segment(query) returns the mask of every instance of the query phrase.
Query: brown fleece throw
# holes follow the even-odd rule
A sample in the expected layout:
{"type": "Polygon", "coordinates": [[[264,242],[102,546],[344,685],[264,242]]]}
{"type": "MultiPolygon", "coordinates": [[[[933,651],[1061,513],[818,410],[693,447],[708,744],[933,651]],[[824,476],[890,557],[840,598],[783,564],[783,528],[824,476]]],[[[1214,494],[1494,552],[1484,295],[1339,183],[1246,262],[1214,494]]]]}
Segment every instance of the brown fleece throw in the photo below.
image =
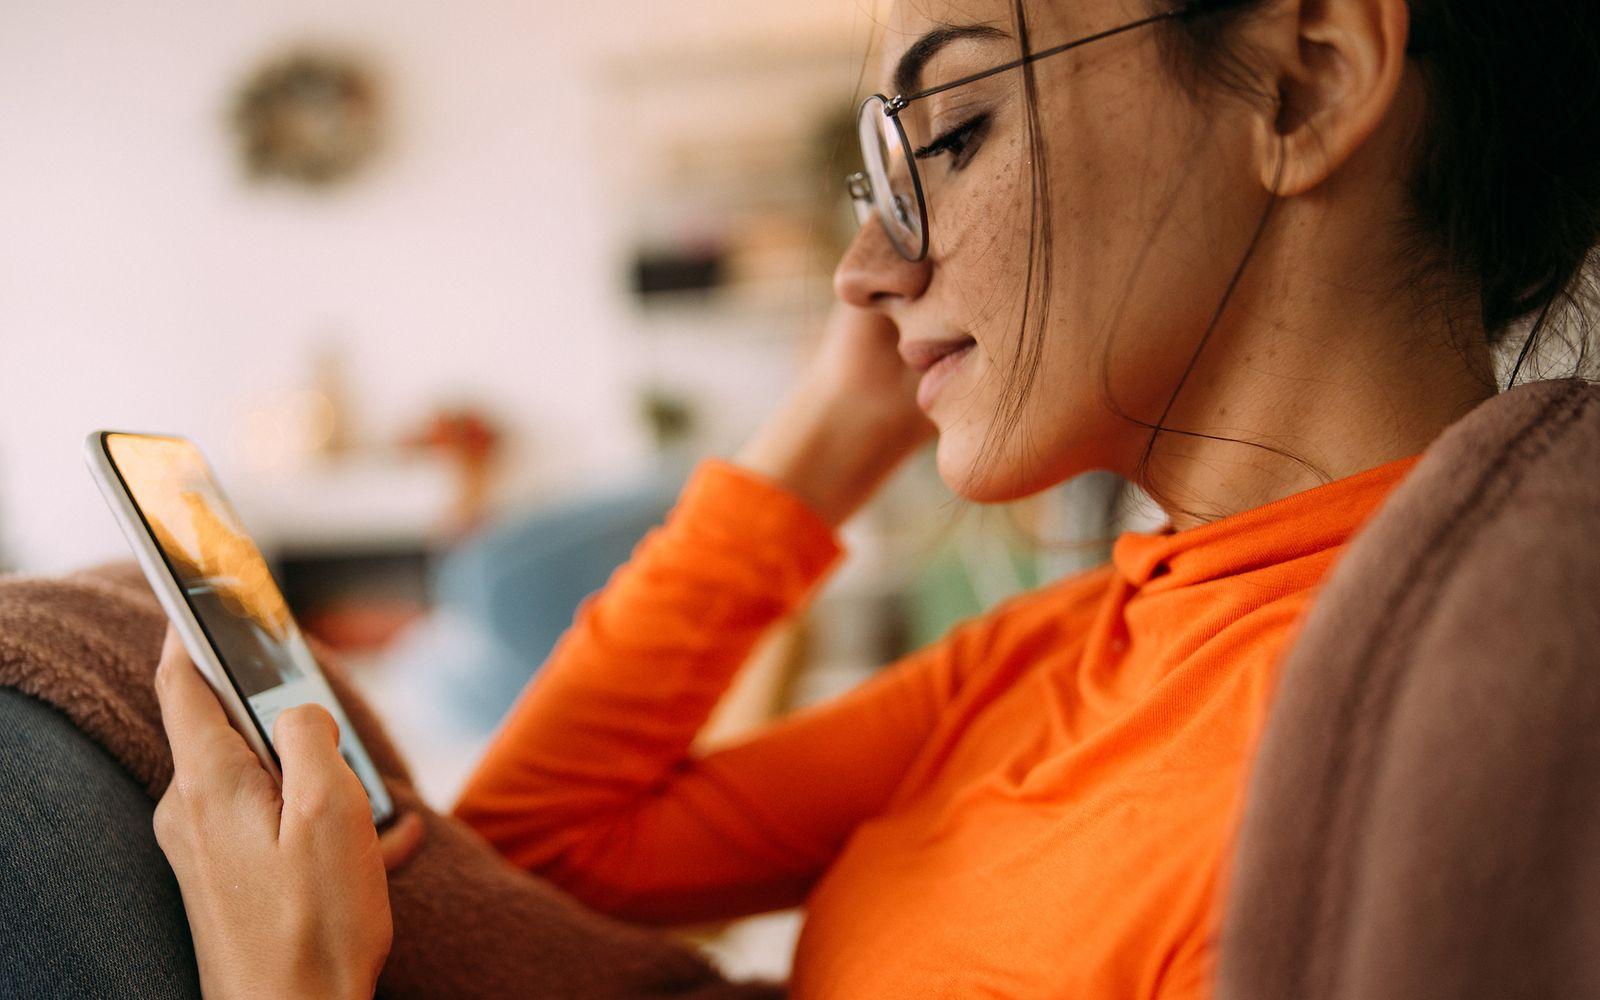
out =
{"type": "Polygon", "coordinates": [[[1600,387],[1562,380],[1524,385],[1483,403],[1441,435],[1355,539],[1327,578],[1283,667],[1250,779],[1221,935],[1217,995],[1222,1000],[1493,1000],[1600,997],[1600,387]]]}
{"type": "MultiPolygon", "coordinates": [[[[663,934],[626,925],[591,912],[542,880],[511,867],[466,825],[424,806],[413,789],[406,766],[363,698],[348,683],[335,659],[318,650],[330,683],[400,807],[421,812],[428,830],[422,848],[389,882],[395,937],[379,986],[379,996],[395,998],[681,998],[691,1000],[770,1000],[784,995],[781,987],[765,983],[729,984],[703,956],[663,934]]],[[[127,562],[57,579],[0,577],[0,682],[52,704],[118,761],[157,799],[171,780],[171,760],[153,688],[153,674],[167,620],[135,565],[127,562]]]]}

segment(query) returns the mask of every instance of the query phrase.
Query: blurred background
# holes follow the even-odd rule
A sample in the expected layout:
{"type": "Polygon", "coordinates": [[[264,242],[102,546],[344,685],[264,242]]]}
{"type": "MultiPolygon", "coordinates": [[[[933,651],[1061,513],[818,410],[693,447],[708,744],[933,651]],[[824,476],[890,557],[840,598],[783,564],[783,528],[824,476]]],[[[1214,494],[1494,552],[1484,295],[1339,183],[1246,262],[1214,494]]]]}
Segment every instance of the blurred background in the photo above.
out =
{"type": "MultiPolygon", "coordinates": [[[[141,4],[6,0],[0,19],[0,569],[56,573],[129,553],[82,464],[81,439],[99,427],[185,433],[206,451],[308,630],[341,649],[416,766],[425,795],[444,808],[516,693],[528,682],[575,609],[663,516],[696,459],[738,448],[803,365],[830,302],[829,273],[853,226],[839,179],[857,165],[849,123],[878,19],[869,0],[754,5],[726,0],[601,0],[572,4],[172,0],[141,4]]],[[[752,660],[702,738],[707,747],[846,688],[995,600],[1105,559],[1105,546],[1049,543],[1103,534],[1115,483],[1093,474],[1009,509],[966,510],[945,491],[924,454],[844,531],[849,557],[801,620],[783,625],[752,660]]],[[[793,912],[692,931],[736,974],[784,975],[799,916],[793,912]]],[[[1153,511],[1132,509],[1122,525],[1154,524],[1153,511]]]]}

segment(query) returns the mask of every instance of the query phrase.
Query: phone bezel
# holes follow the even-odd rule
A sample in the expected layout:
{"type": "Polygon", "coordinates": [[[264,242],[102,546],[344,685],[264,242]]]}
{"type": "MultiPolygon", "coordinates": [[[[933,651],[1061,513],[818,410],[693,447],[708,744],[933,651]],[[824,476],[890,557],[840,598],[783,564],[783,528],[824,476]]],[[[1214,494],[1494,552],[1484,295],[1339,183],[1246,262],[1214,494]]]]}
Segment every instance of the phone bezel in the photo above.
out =
{"type": "MultiPolygon", "coordinates": [[[[109,451],[109,438],[115,435],[180,442],[200,454],[209,482],[226,504],[232,506],[204,455],[192,440],[179,435],[97,429],[85,441],[86,458],[94,478],[129,543],[142,570],[200,672],[216,694],[231,722],[279,785],[283,779],[279,760],[259,721],[217,652],[216,646],[182,588],[178,574],[162,550],[148,522],[109,451]]],[[[398,811],[386,786],[383,791],[389,807],[387,814],[374,819],[380,830],[392,822],[398,811]]],[[[371,756],[356,733],[342,734],[371,761],[371,756]]],[[[312,662],[320,675],[320,665],[312,662]]]]}

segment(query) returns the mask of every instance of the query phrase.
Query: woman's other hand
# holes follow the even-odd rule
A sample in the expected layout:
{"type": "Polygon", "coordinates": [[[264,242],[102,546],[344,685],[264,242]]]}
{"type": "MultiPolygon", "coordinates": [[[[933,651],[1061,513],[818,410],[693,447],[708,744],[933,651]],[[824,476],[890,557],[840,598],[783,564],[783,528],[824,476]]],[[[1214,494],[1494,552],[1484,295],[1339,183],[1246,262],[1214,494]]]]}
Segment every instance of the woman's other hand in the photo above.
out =
{"type": "Polygon", "coordinates": [[[364,788],[338,752],[338,725],[326,710],[313,704],[284,711],[275,722],[274,737],[282,768],[282,790],[228,720],[223,709],[169,625],[155,682],[174,763],[173,780],[155,809],[154,832],[177,877],[195,945],[202,989],[208,1000],[226,997],[371,997],[393,938],[385,869],[401,865],[420,843],[423,825],[413,812],[401,817],[379,841],[364,788]]]}
{"type": "Polygon", "coordinates": [[[883,314],[836,300],[815,356],[799,383],[734,461],[770,478],[794,492],[831,523],[840,524],[875,492],[894,467],[934,435],[934,426],[916,405],[915,396],[918,377],[897,354],[898,331],[883,314]]]}

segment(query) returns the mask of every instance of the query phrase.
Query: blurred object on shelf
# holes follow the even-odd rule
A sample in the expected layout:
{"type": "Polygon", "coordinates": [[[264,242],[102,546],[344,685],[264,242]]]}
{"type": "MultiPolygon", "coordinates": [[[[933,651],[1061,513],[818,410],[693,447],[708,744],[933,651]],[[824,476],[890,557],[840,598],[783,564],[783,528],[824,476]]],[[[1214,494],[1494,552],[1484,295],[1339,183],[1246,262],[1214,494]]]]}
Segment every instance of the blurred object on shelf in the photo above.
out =
{"type": "Polygon", "coordinates": [[[314,361],[313,392],[321,399],[326,420],[319,437],[313,444],[314,450],[325,455],[336,455],[349,450],[354,442],[354,406],[348,380],[348,370],[343,349],[336,340],[329,338],[319,351],[314,361]]]}
{"type": "Polygon", "coordinates": [[[708,291],[722,285],[725,279],[725,251],[717,244],[698,246],[641,248],[635,252],[633,268],[633,290],[640,298],[666,293],[708,291]]]}
{"type": "Polygon", "coordinates": [[[421,430],[407,436],[405,442],[406,446],[439,448],[460,460],[472,462],[485,462],[492,458],[501,440],[501,432],[493,421],[483,413],[470,406],[440,408],[435,411],[421,430]]]}
{"type": "Polygon", "coordinates": [[[651,435],[652,440],[658,450],[667,451],[676,449],[692,438],[695,431],[696,423],[693,405],[685,395],[658,385],[645,387],[641,394],[640,408],[651,435]]]}
{"type": "Polygon", "coordinates": [[[264,475],[280,474],[302,467],[313,457],[325,451],[333,438],[336,418],[332,401],[313,385],[287,391],[264,395],[245,411],[242,423],[242,445],[245,462],[252,471],[264,475]]]}
{"type": "Polygon", "coordinates": [[[272,59],[251,74],[234,98],[231,119],[247,178],[255,182],[280,180],[310,188],[324,188],[351,178],[370,162],[382,143],[380,87],[370,67],[350,54],[317,48],[303,48],[272,59]]]}
{"type": "Polygon", "coordinates": [[[488,516],[495,463],[504,435],[497,422],[479,410],[469,406],[437,409],[421,429],[405,437],[402,444],[409,449],[431,451],[444,455],[456,470],[457,480],[456,496],[446,515],[443,530],[449,538],[463,538],[482,525],[488,516]]]}
{"type": "Polygon", "coordinates": [[[293,473],[311,463],[319,463],[351,451],[358,443],[355,427],[355,403],[344,346],[339,339],[331,335],[323,337],[311,360],[306,384],[284,391],[263,394],[245,407],[241,424],[240,443],[247,468],[255,474],[267,477],[293,473]]]}

